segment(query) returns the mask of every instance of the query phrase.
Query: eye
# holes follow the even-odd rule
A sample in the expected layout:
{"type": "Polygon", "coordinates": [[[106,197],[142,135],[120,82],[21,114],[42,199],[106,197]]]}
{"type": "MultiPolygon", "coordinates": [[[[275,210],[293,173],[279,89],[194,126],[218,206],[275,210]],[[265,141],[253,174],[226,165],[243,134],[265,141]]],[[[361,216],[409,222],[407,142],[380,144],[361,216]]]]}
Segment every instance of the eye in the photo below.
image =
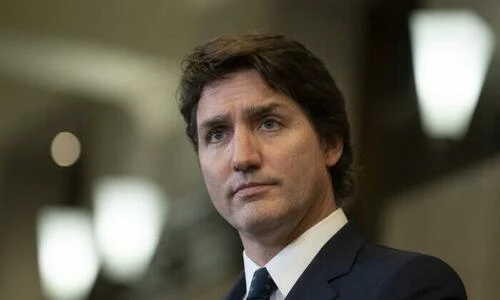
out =
{"type": "Polygon", "coordinates": [[[214,129],[209,131],[206,136],[205,141],[206,139],[207,144],[211,144],[219,142],[225,138],[226,134],[226,133],[223,129],[217,128],[219,129],[214,129]]]}
{"type": "Polygon", "coordinates": [[[261,128],[262,128],[269,131],[276,130],[280,128],[280,123],[276,120],[272,118],[266,118],[261,124],[261,128]]]}

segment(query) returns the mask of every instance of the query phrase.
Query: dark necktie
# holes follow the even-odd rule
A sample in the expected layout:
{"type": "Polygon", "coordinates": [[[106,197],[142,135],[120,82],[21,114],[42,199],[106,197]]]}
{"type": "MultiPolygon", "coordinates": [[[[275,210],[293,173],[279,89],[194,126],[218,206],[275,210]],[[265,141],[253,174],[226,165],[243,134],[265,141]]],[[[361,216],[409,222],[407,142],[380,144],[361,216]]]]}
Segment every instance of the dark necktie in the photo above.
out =
{"type": "Polygon", "coordinates": [[[247,299],[248,300],[268,300],[273,292],[277,287],[275,283],[269,274],[266,268],[260,268],[254,273],[247,299]]]}

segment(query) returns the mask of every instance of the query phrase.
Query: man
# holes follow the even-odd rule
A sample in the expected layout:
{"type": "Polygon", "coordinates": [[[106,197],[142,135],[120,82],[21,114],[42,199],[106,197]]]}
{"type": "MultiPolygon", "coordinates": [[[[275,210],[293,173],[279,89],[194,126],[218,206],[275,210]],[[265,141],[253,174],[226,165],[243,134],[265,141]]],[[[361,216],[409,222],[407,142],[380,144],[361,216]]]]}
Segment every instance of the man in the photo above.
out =
{"type": "Polygon", "coordinates": [[[238,232],[243,245],[244,271],[226,299],[466,299],[465,290],[458,276],[450,267],[438,259],[423,255],[369,244],[347,219],[341,207],[352,188],[351,166],[353,158],[348,121],[342,95],[323,63],[301,44],[279,35],[261,34],[245,34],[236,36],[220,37],[198,47],[185,59],[180,87],[180,108],[187,125],[186,132],[194,145],[207,189],[215,208],[238,232]]]}

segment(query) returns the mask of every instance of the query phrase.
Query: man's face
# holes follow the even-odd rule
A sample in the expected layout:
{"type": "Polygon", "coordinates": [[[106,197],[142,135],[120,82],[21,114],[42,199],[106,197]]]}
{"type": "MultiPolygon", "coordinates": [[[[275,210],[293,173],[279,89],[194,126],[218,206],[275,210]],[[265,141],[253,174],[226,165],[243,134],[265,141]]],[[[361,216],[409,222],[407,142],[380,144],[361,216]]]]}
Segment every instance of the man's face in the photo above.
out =
{"type": "Polygon", "coordinates": [[[320,141],[311,123],[295,101],[269,88],[256,71],[241,71],[205,87],[202,92],[197,111],[197,125],[199,162],[208,192],[216,209],[225,219],[243,235],[256,236],[272,230],[282,231],[285,235],[300,234],[335,209],[334,198],[329,175],[327,168],[337,162],[342,152],[342,143],[328,146],[320,141]]]}

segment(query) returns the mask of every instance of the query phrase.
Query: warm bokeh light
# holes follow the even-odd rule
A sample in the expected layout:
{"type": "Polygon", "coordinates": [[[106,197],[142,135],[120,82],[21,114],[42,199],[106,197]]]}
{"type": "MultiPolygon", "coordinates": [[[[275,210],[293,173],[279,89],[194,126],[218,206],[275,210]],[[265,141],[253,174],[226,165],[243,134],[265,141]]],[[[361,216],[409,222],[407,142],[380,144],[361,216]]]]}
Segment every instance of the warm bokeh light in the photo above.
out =
{"type": "Polygon", "coordinates": [[[81,152],[81,147],[79,139],[73,134],[69,132],[59,132],[55,137],[52,142],[51,147],[51,153],[52,157],[56,164],[62,167],[67,167],[72,165],[79,159],[81,152]]]}
{"type": "Polygon", "coordinates": [[[86,298],[96,279],[99,267],[98,257],[94,244],[92,224],[90,214],[78,209],[52,207],[41,210],[38,216],[37,228],[38,260],[42,289],[47,299],[56,300],[77,300],[86,298]]]}
{"type": "Polygon", "coordinates": [[[471,11],[465,10],[423,10],[413,13],[410,20],[411,37],[415,78],[423,128],[430,137],[460,139],[466,134],[479,97],[494,47],[494,37],[491,29],[478,15],[471,11]]]}
{"type": "Polygon", "coordinates": [[[142,277],[148,266],[158,244],[166,214],[167,202],[161,190],[151,182],[138,178],[106,178],[97,182],[94,191],[95,226],[97,242],[103,259],[103,270],[107,276],[114,280],[125,283],[132,282],[142,277]]]}

